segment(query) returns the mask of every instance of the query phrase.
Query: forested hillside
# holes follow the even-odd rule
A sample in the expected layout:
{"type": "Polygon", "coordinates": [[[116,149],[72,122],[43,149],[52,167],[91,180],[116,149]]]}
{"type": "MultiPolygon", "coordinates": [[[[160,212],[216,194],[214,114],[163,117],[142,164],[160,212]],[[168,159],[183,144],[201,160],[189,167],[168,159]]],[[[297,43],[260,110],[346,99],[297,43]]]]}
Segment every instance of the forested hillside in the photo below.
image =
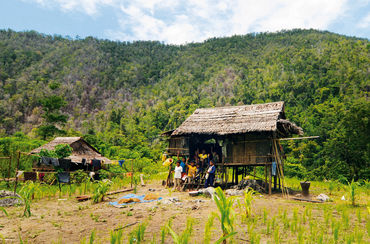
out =
{"type": "Polygon", "coordinates": [[[369,102],[370,42],[366,39],[352,38],[332,33],[313,30],[297,30],[210,39],[204,42],[177,46],[166,45],[159,42],[142,41],[130,43],[94,39],[72,40],[57,36],[48,36],[33,32],[16,32],[3,29],[0,33],[0,131],[1,135],[0,150],[2,154],[9,154],[17,148],[30,149],[43,142],[38,129],[49,118],[56,118],[58,114],[45,115],[45,98],[60,97],[66,101],[65,105],[60,101],[61,112],[67,116],[67,122],[60,127],[68,135],[82,135],[109,158],[137,158],[143,166],[157,160],[163,148],[163,141],[158,135],[163,131],[175,128],[198,107],[206,107],[269,102],[282,100],[286,102],[287,117],[303,128],[306,136],[319,135],[320,139],[287,143],[287,171],[304,178],[370,179],[370,128],[369,124],[370,110],[369,102]],[[9,150],[10,143],[16,145],[9,150]]]}

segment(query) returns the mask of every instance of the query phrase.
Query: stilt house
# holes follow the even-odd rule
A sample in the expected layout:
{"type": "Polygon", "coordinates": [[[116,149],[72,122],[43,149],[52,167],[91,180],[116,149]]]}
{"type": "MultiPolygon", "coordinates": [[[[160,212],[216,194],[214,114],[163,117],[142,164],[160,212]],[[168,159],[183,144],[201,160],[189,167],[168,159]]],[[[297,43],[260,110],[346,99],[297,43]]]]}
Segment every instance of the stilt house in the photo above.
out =
{"type": "Polygon", "coordinates": [[[175,130],[164,133],[168,138],[168,142],[169,146],[167,150],[167,155],[175,155],[179,154],[189,156],[192,158],[197,150],[204,150],[208,153],[215,151],[221,160],[217,166],[219,172],[223,172],[223,181],[228,181],[227,169],[233,169],[233,174],[232,181],[237,184],[239,174],[244,175],[247,166],[265,166],[265,181],[269,170],[270,174],[270,189],[271,187],[271,168],[272,162],[276,162],[282,167],[282,161],[281,159],[282,149],[279,143],[279,139],[291,136],[293,134],[303,135],[303,130],[299,127],[286,119],[283,101],[271,103],[235,106],[208,108],[202,108],[198,109],[190,116],[175,130]]]}

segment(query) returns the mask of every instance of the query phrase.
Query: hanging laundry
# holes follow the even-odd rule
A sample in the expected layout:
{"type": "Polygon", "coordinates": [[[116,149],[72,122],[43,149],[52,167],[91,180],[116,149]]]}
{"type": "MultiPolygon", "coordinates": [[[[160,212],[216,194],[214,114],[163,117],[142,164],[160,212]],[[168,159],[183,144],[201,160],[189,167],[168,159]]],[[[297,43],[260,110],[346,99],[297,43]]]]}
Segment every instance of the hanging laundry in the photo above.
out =
{"type": "Polygon", "coordinates": [[[272,164],[272,175],[275,176],[276,174],[276,166],[277,166],[275,161],[273,161],[272,164]]]}
{"type": "Polygon", "coordinates": [[[53,158],[43,156],[42,158],[41,156],[40,163],[46,165],[51,165],[51,159],[53,158]]]}
{"type": "Polygon", "coordinates": [[[70,169],[71,163],[71,159],[59,159],[59,166],[63,169],[67,171],[71,170],[70,169]]]}
{"type": "Polygon", "coordinates": [[[57,176],[58,178],[59,183],[69,183],[70,181],[70,173],[68,172],[59,172],[57,176]]]}
{"type": "Polygon", "coordinates": [[[93,170],[96,171],[100,170],[101,168],[101,160],[95,159],[93,159],[92,162],[93,170]]]}
{"type": "Polygon", "coordinates": [[[56,158],[51,158],[50,162],[51,160],[51,165],[55,167],[59,167],[59,160],[56,158]]]}
{"type": "Polygon", "coordinates": [[[122,167],[125,161],[126,160],[119,160],[118,162],[120,166],[121,167],[122,167]]]}

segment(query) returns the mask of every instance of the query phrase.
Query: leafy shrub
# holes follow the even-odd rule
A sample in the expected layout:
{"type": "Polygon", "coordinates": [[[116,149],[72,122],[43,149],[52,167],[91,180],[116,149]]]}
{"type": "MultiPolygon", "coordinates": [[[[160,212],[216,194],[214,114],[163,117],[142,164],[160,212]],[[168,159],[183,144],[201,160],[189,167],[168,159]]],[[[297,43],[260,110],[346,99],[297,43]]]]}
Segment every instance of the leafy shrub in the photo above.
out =
{"type": "Polygon", "coordinates": [[[41,156],[57,158],[65,158],[71,155],[73,150],[68,144],[60,144],[55,147],[55,150],[53,150],[41,149],[40,153],[38,154],[41,156]]]}
{"type": "Polygon", "coordinates": [[[303,179],[307,177],[307,172],[306,168],[305,168],[293,158],[292,157],[288,157],[287,160],[284,165],[284,175],[287,176],[292,177],[296,177],[302,179],[303,179]]]}
{"type": "Polygon", "coordinates": [[[79,170],[74,171],[71,175],[71,183],[75,183],[79,184],[84,182],[88,179],[88,175],[87,174],[84,170],[81,169],[79,170]]]}

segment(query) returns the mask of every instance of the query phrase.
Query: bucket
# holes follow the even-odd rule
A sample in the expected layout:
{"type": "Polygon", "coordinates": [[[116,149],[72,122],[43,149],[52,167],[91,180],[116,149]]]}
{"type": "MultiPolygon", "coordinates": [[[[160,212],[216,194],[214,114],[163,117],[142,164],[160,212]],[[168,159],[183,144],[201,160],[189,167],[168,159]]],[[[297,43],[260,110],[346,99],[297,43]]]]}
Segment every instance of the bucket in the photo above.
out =
{"type": "Polygon", "coordinates": [[[309,195],[310,182],[308,181],[303,181],[305,182],[300,182],[300,183],[302,190],[302,195],[306,197],[310,196],[309,195]]]}

